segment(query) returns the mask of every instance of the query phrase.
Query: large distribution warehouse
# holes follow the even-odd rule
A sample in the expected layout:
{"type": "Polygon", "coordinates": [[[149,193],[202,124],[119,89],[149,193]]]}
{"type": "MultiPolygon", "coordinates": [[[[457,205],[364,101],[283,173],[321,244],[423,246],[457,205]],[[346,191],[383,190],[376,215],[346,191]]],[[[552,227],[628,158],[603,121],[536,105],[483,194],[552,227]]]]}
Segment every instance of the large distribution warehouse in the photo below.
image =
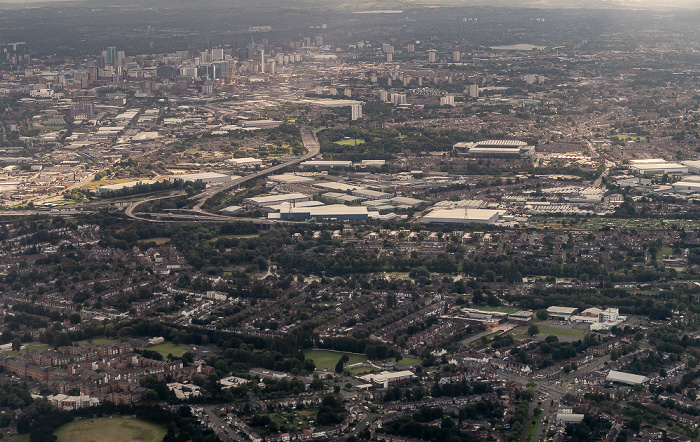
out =
{"type": "Polygon", "coordinates": [[[283,220],[326,220],[328,219],[350,221],[364,221],[368,219],[369,215],[366,207],[362,206],[349,206],[339,204],[335,205],[329,205],[313,207],[292,207],[287,211],[282,211],[278,214],[270,214],[269,218],[278,217],[283,220]]]}
{"type": "Polygon", "coordinates": [[[443,209],[441,208],[433,210],[426,215],[422,217],[422,221],[428,223],[441,223],[452,224],[456,223],[465,224],[473,223],[478,224],[494,224],[502,215],[507,213],[503,210],[479,209],[465,208],[443,209]]]}

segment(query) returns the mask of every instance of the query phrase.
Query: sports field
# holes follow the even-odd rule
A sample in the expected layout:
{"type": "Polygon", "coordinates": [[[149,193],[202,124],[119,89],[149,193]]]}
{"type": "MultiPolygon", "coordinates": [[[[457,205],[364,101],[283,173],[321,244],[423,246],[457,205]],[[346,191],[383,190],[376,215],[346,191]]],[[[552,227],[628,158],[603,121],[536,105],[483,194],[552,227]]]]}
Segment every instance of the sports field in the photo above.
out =
{"type": "Polygon", "coordinates": [[[158,442],[162,440],[166,433],[165,428],[157,425],[140,420],[131,418],[124,418],[120,416],[109,417],[90,419],[85,419],[71,422],[59,428],[53,433],[57,438],[58,442],[116,442],[129,441],[158,442]]]}
{"type": "Polygon", "coordinates": [[[305,358],[313,360],[317,369],[321,370],[325,369],[330,370],[334,370],[335,367],[340,358],[345,354],[349,356],[349,361],[345,366],[354,364],[367,362],[367,356],[360,354],[346,353],[327,350],[320,350],[317,349],[313,350],[304,350],[305,358]]]}
{"type": "Polygon", "coordinates": [[[153,346],[148,348],[150,350],[159,352],[165,358],[169,353],[176,357],[180,357],[188,349],[184,345],[180,344],[174,344],[169,342],[165,342],[165,343],[153,346]]]}
{"type": "Polygon", "coordinates": [[[352,146],[356,145],[363,144],[365,143],[364,139],[344,139],[339,141],[335,141],[334,143],[340,145],[352,146]]]}

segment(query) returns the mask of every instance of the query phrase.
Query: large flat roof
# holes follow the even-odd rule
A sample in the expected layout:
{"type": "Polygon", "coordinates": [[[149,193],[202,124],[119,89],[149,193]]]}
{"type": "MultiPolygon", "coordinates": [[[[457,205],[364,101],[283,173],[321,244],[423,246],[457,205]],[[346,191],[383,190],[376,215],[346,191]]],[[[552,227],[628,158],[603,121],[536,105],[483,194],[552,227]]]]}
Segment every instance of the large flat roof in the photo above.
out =
{"type": "Polygon", "coordinates": [[[564,314],[568,314],[570,315],[577,311],[577,308],[563,307],[555,306],[551,306],[547,308],[548,313],[564,314]]]}
{"type": "Polygon", "coordinates": [[[461,148],[520,148],[528,145],[528,143],[523,141],[517,140],[487,140],[479,142],[461,142],[457,143],[452,147],[461,148]]]}
{"type": "Polygon", "coordinates": [[[641,384],[649,381],[649,378],[641,375],[636,375],[619,371],[611,370],[607,376],[606,380],[630,385],[641,384]]]}
{"type": "Polygon", "coordinates": [[[463,208],[457,208],[455,209],[434,209],[422,218],[424,222],[447,223],[488,223],[495,222],[506,211],[502,210],[481,209],[463,208]]]}
{"type": "Polygon", "coordinates": [[[271,203],[304,199],[308,200],[311,198],[307,195],[300,193],[290,193],[286,194],[282,194],[274,195],[262,196],[247,198],[244,201],[250,202],[261,205],[271,203]]]}
{"type": "Polygon", "coordinates": [[[214,172],[202,172],[200,173],[183,174],[177,175],[172,175],[171,178],[174,179],[186,181],[192,181],[210,179],[217,179],[215,178],[224,179],[231,179],[232,177],[231,175],[227,175],[214,172]]]}

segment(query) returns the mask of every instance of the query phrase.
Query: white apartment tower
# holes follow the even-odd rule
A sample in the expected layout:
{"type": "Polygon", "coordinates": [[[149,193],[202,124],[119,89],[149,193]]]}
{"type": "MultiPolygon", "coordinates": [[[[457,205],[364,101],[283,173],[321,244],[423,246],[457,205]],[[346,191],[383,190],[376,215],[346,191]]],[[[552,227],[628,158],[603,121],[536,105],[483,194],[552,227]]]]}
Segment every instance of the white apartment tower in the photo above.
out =
{"type": "Polygon", "coordinates": [[[362,118],[362,108],[361,104],[355,104],[351,105],[351,120],[354,121],[360,118],[362,118]]]}

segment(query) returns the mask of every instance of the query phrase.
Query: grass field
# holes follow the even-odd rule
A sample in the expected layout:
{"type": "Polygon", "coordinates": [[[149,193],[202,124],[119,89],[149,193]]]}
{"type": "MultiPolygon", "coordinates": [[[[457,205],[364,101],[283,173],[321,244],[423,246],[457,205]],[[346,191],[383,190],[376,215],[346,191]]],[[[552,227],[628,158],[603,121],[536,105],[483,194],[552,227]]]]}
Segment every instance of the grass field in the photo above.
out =
{"type": "Polygon", "coordinates": [[[584,338],[584,330],[576,330],[572,329],[551,327],[543,326],[538,324],[540,334],[548,335],[563,336],[577,337],[584,338]]]}
{"type": "Polygon", "coordinates": [[[289,429],[294,430],[298,430],[302,428],[306,428],[312,425],[318,412],[318,408],[311,407],[300,410],[295,410],[290,412],[278,413],[271,413],[265,414],[275,423],[281,426],[285,426],[289,429]]]}
{"type": "Polygon", "coordinates": [[[339,359],[345,354],[349,356],[349,362],[345,365],[350,365],[358,363],[363,363],[367,362],[367,358],[365,355],[332,351],[326,350],[312,349],[314,350],[305,350],[304,353],[306,359],[313,359],[317,369],[324,370],[322,369],[334,370],[335,367],[339,359]]]}
{"type": "MultiPolygon", "coordinates": [[[[95,338],[89,340],[75,341],[73,344],[77,346],[85,345],[89,343],[93,343],[99,345],[104,344],[108,342],[118,342],[114,339],[102,338],[95,338]]],[[[37,351],[39,352],[51,349],[53,348],[50,345],[38,343],[28,343],[30,344],[25,344],[30,352],[33,351],[37,351]]],[[[20,354],[24,354],[27,350],[23,349],[19,352],[9,351],[5,352],[6,355],[11,356],[16,356],[20,354]]]]}
{"type": "Polygon", "coordinates": [[[401,366],[404,365],[418,364],[422,363],[422,359],[414,358],[403,358],[396,364],[401,366]]]}
{"type": "Polygon", "coordinates": [[[535,408],[527,430],[526,435],[525,442],[537,442],[536,438],[539,422],[542,412],[541,408],[535,408]]]}
{"type": "Polygon", "coordinates": [[[104,338],[105,337],[101,338],[95,338],[88,340],[83,340],[74,342],[74,345],[79,346],[88,344],[92,343],[98,345],[102,345],[109,342],[111,343],[115,343],[118,341],[114,339],[104,338]]]}
{"type": "Polygon", "coordinates": [[[153,346],[147,348],[150,350],[159,352],[165,359],[169,353],[173,355],[173,356],[178,357],[182,355],[188,349],[184,345],[180,344],[176,344],[165,342],[165,343],[153,346]]]}
{"type": "Polygon", "coordinates": [[[514,339],[523,339],[527,337],[528,337],[527,332],[527,327],[521,326],[520,326],[513,329],[509,332],[508,333],[512,335],[514,339]]]}
{"type": "Polygon", "coordinates": [[[362,375],[365,374],[373,372],[373,368],[368,366],[359,366],[361,367],[349,369],[350,373],[354,376],[362,375]]]}
{"type": "Polygon", "coordinates": [[[17,356],[24,353],[28,351],[38,351],[40,352],[54,348],[49,345],[45,344],[34,343],[24,344],[28,349],[23,349],[18,352],[13,351],[9,351],[5,352],[6,355],[11,356],[17,356]]]}
{"type": "Polygon", "coordinates": [[[117,416],[110,418],[106,418],[86,419],[69,423],[59,428],[54,434],[59,442],[110,442],[133,441],[154,442],[161,441],[166,433],[165,428],[140,420],[129,418],[127,419],[117,416]]]}
{"type": "Polygon", "coordinates": [[[260,236],[259,234],[242,234],[240,235],[222,235],[215,237],[210,240],[210,242],[215,242],[220,239],[249,239],[256,238],[260,236]]]}
{"type": "Polygon", "coordinates": [[[15,435],[10,436],[6,436],[2,439],[3,441],[4,442],[30,442],[30,435],[28,434],[17,434],[15,435]]]}
{"type": "Polygon", "coordinates": [[[344,139],[333,143],[340,145],[354,146],[355,144],[360,145],[358,144],[363,144],[366,142],[362,139],[344,139]]]}
{"type": "Polygon", "coordinates": [[[669,256],[673,254],[673,249],[669,247],[663,247],[659,248],[656,254],[657,259],[660,259],[666,256],[669,256]]]}

